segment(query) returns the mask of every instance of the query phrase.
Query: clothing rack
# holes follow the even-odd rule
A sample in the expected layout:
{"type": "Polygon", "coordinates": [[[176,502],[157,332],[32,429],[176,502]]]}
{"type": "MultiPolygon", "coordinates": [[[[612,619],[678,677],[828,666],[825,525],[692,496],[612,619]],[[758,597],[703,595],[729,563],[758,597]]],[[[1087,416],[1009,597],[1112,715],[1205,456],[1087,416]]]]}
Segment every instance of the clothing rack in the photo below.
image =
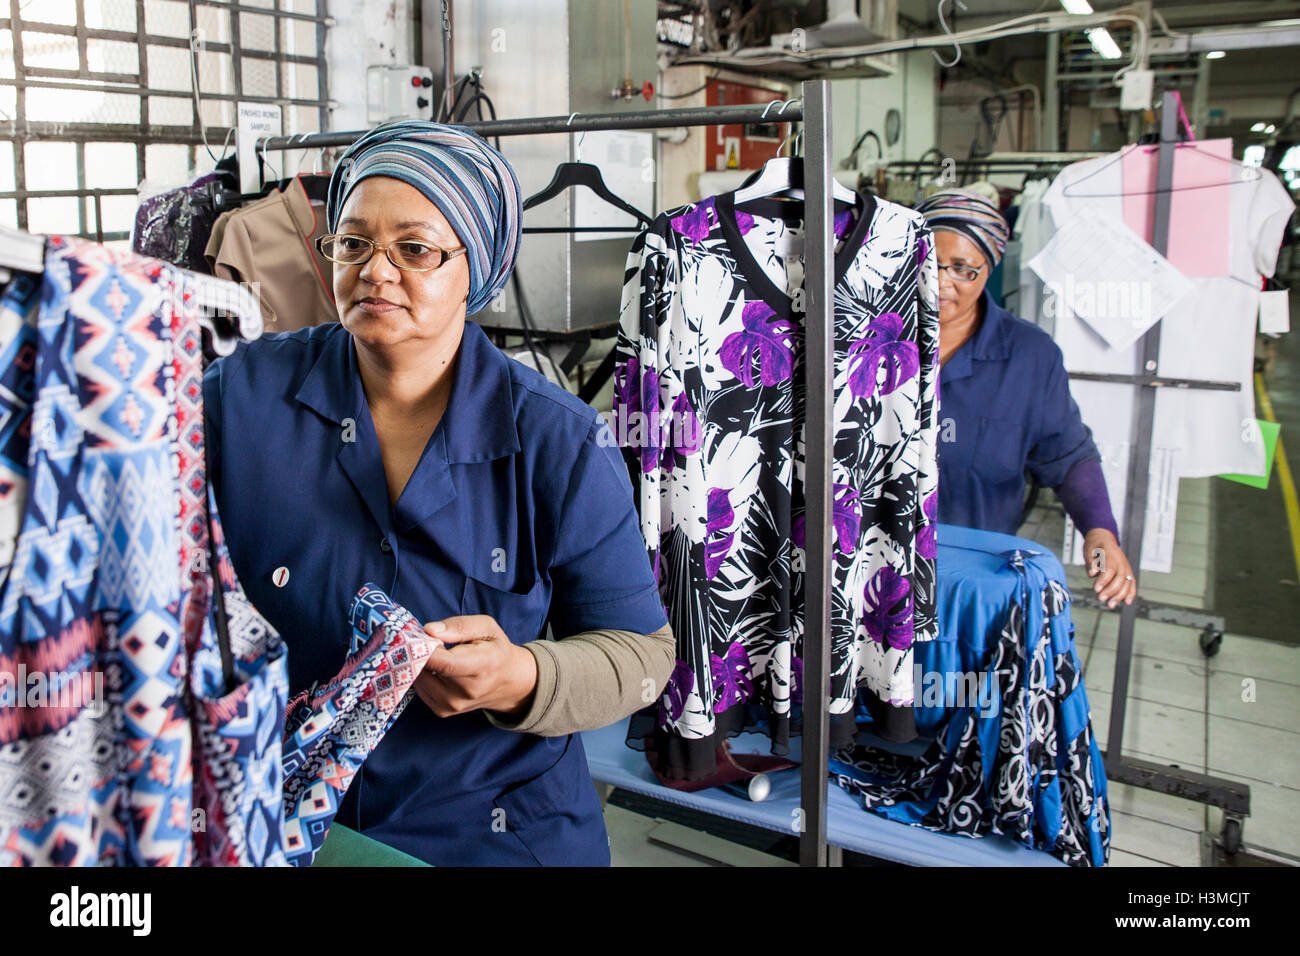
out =
{"type": "MultiPolygon", "coordinates": [[[[831,115],[830,83],[826,80],[803,81],[801,99],[757,105],[669,109],[485,121],[461,124],[484,137],[600,131],[803,121],[805,137],[805,287],[807,291],[805,319],[806,421],[806,555],[804,650],[805,687],[830,688],[831,477],[833,444],[833,277],[831,115]]],[[[803,720],[803,759],[801,765],[801,818],[792,822],[799,835],[801,866],[826,866],[829,862],[826,827],[829,762],[829,700],[826,692],[805,696],[803,720]]],[[[257,156],[269,150],[312,149],[349,146],[366,131],[353,131],[258,137],[253,146],[257,156]]]]}
{"type": "MultiPolygon", "coordinates": [[[[1250,813],[1250,786],[1177,767],[1123,756],[1122,750],[1135,624],[1139,616],[1179,624],[1204,627],[1208,633],[1217,626],[1220,640],[1224,619],[1192,609],[1159,605],[1138,599],[1131,605],[1121,605],[1109,728],[1104,755],[1107,779],[1221,807],[1224,814],[1222,836],[1225,849],[1231,854],[1240,848],[1242,817],[1250,813]]],[[[1135,583],[1140,584],[1140,569],[1145,525],[1157,386],[1235,391],[1239,384],[1213,381],[1163,378],[1159,374],[1161,326],[1158,322],[1142,336],[1140,365],[1133,375],[1087,375],[1071,372],[1070,377],[1139,387],[1136,423],[1136,438],[1129,464],[1124,528],[1127,554],[1131,555],[1135,583]]],[[[1152,238],[1152,246],[1163,256],[1167,252],[1180,105],[1177,92],[1165,92],[1162,106],[1152,238]]],[[[1208,654],[1217,651],[1217,644],[1202,636],[1201,647],[1208,654]]],[[[1101,608],[1101,604],[1088,597],[1080,603],[1101,608]]]]}
{"type": "Polygon", "coordinates": [[[970,178],[993,175],[1022,175],[1026,181],[1034,177],[1054,176],[1067,166],[1094,153],[1068,155],[1033,154],[1018,156],[1014,155],[959,159],[945,157],[910,160],[892,160],[885,164],[887,169],[911,177],[915,181],[928,174],[938,175],[948,172],[956,175],[958,181],[947,185],[956,185],[964,183],[970,178]]]}

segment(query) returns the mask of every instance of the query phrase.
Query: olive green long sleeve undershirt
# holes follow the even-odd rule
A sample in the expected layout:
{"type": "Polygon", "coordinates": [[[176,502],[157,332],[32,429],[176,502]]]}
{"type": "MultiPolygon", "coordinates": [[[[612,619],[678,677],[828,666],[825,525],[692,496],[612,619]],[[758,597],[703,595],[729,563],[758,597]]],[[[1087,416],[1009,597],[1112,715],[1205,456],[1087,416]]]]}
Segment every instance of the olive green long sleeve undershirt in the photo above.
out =
{"type": "Polygon", "coordinates": [[[527,712],[513,721],[493,711],[485,711],[490,722],[497,728],[542,736],[558,736],[608,726],[653,702],[663,692],[675,660],[675,639],[668,624],[649,635],[623,630],[593,630],[558,640],[536,640],[523,645],[537,659],[537,686],[527,712]]]}

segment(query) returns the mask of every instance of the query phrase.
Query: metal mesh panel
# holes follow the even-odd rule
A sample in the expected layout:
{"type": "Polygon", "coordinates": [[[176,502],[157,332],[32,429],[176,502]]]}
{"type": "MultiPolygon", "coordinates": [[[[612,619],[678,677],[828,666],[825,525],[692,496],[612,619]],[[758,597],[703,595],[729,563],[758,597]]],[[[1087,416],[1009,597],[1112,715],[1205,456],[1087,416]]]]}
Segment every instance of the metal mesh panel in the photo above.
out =
{"type": "Polygon", "coordinates": [[[0,83],[0,126],[9,142],[0,143],[0,222],[35,232],[74,234],[117,244],[130,238],[138,183],[181,184],[193,168],[211,168],[208,150],[217,156],[232,149],[236,102],[276,103],[283,108],[285,134],[327,129],[327,73],[324,59],[326,0],[0,0],[0,83]]]}

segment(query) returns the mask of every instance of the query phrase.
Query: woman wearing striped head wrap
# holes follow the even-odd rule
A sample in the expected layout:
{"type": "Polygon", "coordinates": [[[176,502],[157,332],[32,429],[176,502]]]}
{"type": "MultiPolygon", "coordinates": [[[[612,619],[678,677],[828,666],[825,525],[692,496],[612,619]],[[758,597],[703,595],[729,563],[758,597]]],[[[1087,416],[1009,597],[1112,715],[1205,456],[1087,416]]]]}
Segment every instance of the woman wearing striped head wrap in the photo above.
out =
{"type": "Polygon", "coordinates": [[[1137,589],[1128,559],[1120,547],[1098,451],[1071,395],[1061,352],[1046,332],[997,305],[986,288],[990,274],[1003,257],[1010,231],[998,207],[973,189],[946,189],[927,197],[917,207],[933,232],[939,279],[941,440],[938,518],[942,522],[1012,534],[1020,527],[1026,471],[1042,486],[1052,487],[1078,528],[1084,531],[1084,552],[1097,596],[1111,607],[1134,600],[1137,589]]]}
{"type": "Polygon", "coordinates": [[[293,692],[337,674],[352,639],[348,607],[362,585],[374,581],[444,643],[415,681],[416,695],[350,783],[336,821],[434,864],[608,864],[608,840],[577,732],[617,722],[666,685],[676,649],[642,540],[622,456],[593,408],[504,354],[467,318],[503,291],[519,254],[521,205],[517,176],[502,155],[466,128],[409,120],[373,128],[346,151],[331,179],[321,251],[331,261],[339,321],[243,343],[204,375],[208,459],[232,559],[250,598],[285,638],[293,692]],[[549,627],[560,641],[540,640],[549,627]],[[272,451],[249,454],[249,443],[272,451]]]}

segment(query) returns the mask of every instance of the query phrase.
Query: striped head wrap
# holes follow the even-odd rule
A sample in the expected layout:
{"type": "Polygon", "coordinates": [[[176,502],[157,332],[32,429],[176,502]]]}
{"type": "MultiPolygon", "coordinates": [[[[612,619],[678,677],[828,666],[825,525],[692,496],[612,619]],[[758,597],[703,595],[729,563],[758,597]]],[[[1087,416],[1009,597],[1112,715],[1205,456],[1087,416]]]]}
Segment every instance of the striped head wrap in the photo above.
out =
{"type": "Polygon", "coordinates": [[[964,236],[976,244],[992,268],[1000,262],[1010,235],[1008,224],[995,204],[975,191],[955,188],[940,191],[924,199],[915,209],[925,217],[932,230],[952,232],[964,236]]]}
{"type": "Polygon", "coordinates": [[[479,136],[466,128],[418,120],[408,120],[383,124],[365,133],[347,149],[330,179],[326,212],[329,231],[335,233],[343,206],[353,188],[366,177],[383,176],[394,178],[415,187],[439,209],[465,246],[470,275],[466,314],[474,314],[486,306],[504,287],[514,267],[520,246],[522,209],[518,179],[508,160],[479,136]]]}

